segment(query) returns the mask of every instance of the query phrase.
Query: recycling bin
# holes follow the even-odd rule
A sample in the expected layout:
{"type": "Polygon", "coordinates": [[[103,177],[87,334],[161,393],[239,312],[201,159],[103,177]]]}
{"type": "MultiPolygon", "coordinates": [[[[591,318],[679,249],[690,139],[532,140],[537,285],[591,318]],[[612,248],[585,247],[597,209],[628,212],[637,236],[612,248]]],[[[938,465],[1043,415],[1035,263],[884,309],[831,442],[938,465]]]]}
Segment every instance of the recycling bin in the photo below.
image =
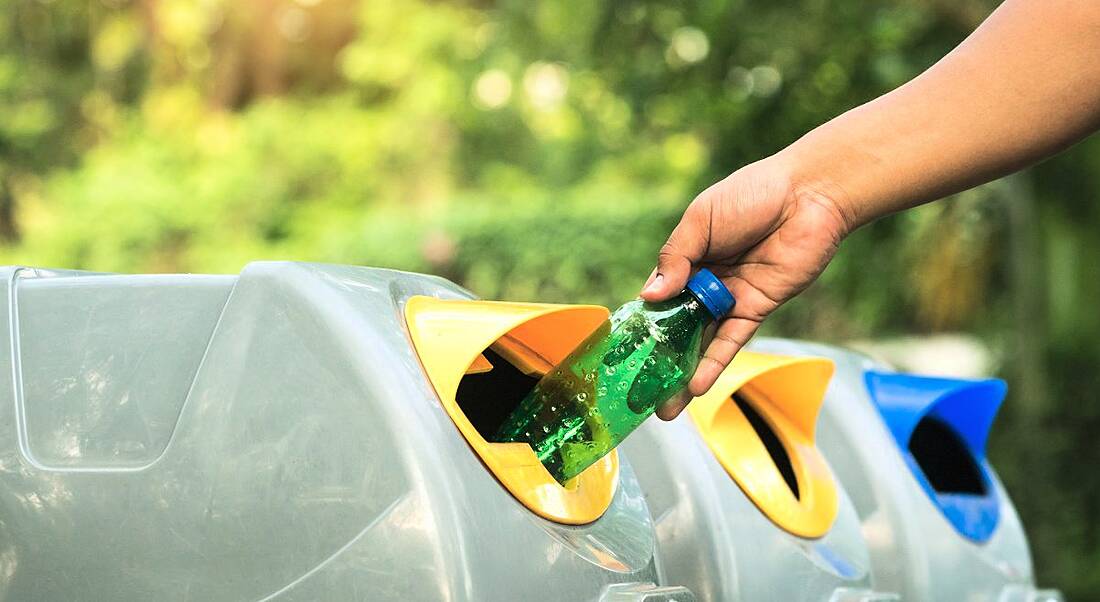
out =
{"type": "Polygon", "coordinates": [[[751,349],[798,356],[807,355],[831,358],[838,368],[827,391],[818,427],[819,444],[851,498],[870,552],[872,582],[876,588],[898,592],[903,600],[1029,601],[1034,602],[1062,600],[1058,591],[1036,589],[1025,533],[1009,496],[985,457],[985,441],[1006,391],[1002,380],[972,380],[934,378],[895,373],[887,366],[857,353],[834,347],[763,338],[753,343],[751,349]]]}
{"type": "Polygon", "coordinates": [[[687,411],[671,423],[648,421],[619,447],[633,462],[655,522],[660,557],[666,577],[690,587],[702,600],[823,600],[861,602],[898,600],[894,593],[873,588],[869,555],[854,507],[814,441],[817,414],[833,370],[830,359],[802,358],[742,351],[706,396],[693,400],[687,411]]]}
{"type": "Polygon", "coordinates": [[[578,342],[606,315],[606,309],[514,305],[486,310],[468,292],[439,278],[376,269],[266,262],[249,264],[238,276],[132,276],[4,268],[4,347],[0,357],[0,517],[0,599],[7,600],[645,600],[694,601],[691,590],[662,579],[651,512],[625,455],[611,455],[568,488],[533,475],[530,449],[479,449],[450,383],[469,410],[492,402],[493,385],[461,385],[468,373],[518,373],[578,342]],[[471,303],[482,310],[446,312],[471,303]]]}
{"type": "MultiPolygon", "coordinates": [[[[902,441],[921,421],[871,396],[866,371],[886,368],[838,349],[787,341],[761,341],[739,355],[712,390],[672,424],[649,420],[617,449],[562,486],[552,479],[528,445],[492,442],[491,433],[545,372],[608,318],[606,307],[482,301],[446,279],[381,269],[258,261],[232,276],[106,274],[13,267],[1,269],[6,320],[0,321],[0,504],[0,600],[554,600],[680,602],[735,600],[988,600],[1037,602],[1057,594],[1034,589],[1024,533],[996,475],[975,455],[982,486],[994,494],[995,516],[977,536],[965,533],[937,501],[939,477],[918,481],[919,458],[907,462],[902,441]]],[[[935,412],[950,427],[952,410],[935,412]]],[[[963,448],[974,450],[981,439],[964,440],[963,448]]]]}

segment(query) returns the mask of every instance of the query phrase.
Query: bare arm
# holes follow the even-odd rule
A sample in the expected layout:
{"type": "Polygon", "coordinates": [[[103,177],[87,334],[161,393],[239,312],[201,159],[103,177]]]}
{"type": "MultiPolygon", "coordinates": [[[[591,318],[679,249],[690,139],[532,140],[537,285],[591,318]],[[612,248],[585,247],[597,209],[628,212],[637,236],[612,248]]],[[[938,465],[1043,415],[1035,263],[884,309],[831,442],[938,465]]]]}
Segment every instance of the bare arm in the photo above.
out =
{"type": "Polygon", "coordinates": [[[796,183],[835,197],[855,228],[884,214],[934,200],[1020,169],[1066,148],[1100,128],[1100,2],[1093,0],[1008,0],[956,49],[914,80],[817,128],[786,150],[796,183]]]}
{"type": "MultiPolygon", "coordinates": [[[[660,300],[680,292],[694,267],[709,266],[723,279],[739,302],[719,327],[688,389],[694,395],[703,394],[770,313],[814,281],[829,262],[841,240],[857,227],[891,212],[921,204],[1015,171],[1070,146],[1100,127],[1100,0],[1007,0],[956,49],[916,79],[813,130],[780,153],[743,168],[697,196],[659,254],[657,267],[642,291],[643,299],[660,300]]],[[[676,416],[686,403],[686,397],[668,403],[658,413],[665,419],[676,416]]]]}

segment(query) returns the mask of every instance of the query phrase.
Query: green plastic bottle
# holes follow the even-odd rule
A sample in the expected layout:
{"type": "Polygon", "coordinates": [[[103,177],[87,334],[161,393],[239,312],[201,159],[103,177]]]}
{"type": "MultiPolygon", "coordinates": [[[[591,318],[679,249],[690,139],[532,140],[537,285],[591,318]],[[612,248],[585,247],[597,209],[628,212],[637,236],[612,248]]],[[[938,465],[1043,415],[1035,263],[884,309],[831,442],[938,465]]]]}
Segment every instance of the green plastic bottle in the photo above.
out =
{"type": "Polygon", "coordinates": [[[721,281],[704,268],[691,278],[686,289],[676,297],[660,303],[650,303],[637,300],[626,303],[558,365],[541,379],[505,421],[494,439],[499,442],[525,442],[530,444],[540,460],[557,481],[564,483],[611,451],[664,402],[684,388],[698,365],[703,330],[710,323],[727,314],[736,302],[721,281]]]}

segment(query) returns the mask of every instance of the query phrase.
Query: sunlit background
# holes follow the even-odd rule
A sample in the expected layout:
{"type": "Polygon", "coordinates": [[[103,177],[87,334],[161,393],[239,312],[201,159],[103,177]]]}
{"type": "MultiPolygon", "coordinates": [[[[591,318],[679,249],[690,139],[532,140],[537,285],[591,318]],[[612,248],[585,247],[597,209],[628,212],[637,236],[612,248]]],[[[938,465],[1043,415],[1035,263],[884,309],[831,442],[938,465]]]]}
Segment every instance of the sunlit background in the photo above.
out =
{"type": "MultiPolygon", "coordinates": [[[[635,295],[666,235],[693,194],[743,164],[776,151],[818,123],[909,79],[959,42],[996,4],[987,0],[806,0],[768,3],[761,0],[651,1],[360,2],[352,0],[0,0],[0,262],[124,272],[234,272],[256,259],[287,259],[385,266],[443,275],[488,298],[616,305],[635,295]]],[[[1095,433],[1100,432],[1100,140],[1094,140],[1029,172],[873,225],[853,235],[819,283],[767,323],[767,333],[853,344],[911,369],[967,375],[999,374],[1013,387],[992,439],[992,457],[1027,525],[1041,583],[1062,588],[1070,599],[1089,599],[1100,591],[1100,449],[1095,433]]]]}

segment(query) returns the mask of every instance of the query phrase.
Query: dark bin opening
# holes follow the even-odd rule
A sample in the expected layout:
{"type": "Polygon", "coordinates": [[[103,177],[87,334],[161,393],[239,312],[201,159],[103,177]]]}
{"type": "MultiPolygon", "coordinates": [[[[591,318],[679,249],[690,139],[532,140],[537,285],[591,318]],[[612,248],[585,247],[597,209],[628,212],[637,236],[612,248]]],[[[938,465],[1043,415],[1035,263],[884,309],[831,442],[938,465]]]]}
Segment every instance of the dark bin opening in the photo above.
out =
{"type": "Polygon", "coordinates": [[[912,434],[909,444],[909,450],[933,489],[941,493],[966,494],[984,496],[987,492],[987,486],[980,469],[961,438],[951,427],[938,418],[926,416],[920,420],[912,434]]]}
{"type": "Polygon", "coordinates": [[[490,348],[483,351],[483,355],[493,367],[489,372],[466,374],[460,381],[456,395],[456,400],[463,413],[483,438],[488,441],[492,441],[494,436],[506,419],[539,380],[538,376],[525,374],[490,348]]]}
{"type": "Polygon", "coordinates": [[[738,393],[734,393],[731,397],[748,421],[764,445],[769,455],[776,466],[788,487],[796,499],[800,499],[800,491],[790,458],[784,446],[768,423],[760,415],[748,400],[738,393]]]}

